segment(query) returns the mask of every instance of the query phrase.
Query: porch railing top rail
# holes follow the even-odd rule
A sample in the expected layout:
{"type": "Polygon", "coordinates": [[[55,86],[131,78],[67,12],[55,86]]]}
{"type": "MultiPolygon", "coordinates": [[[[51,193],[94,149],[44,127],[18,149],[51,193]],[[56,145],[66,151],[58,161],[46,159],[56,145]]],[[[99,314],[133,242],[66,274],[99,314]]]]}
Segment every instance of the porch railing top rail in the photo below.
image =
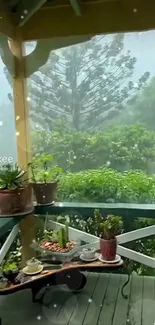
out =
{"type": "Polygon", "coordinates": [[[137,217],[146,218],[155,218],[155,204],[140,204],[118,203],[88,203],[68,202],[55,202],[54,204],[43,206],[38,206],[40,205],[35,206],[34,213],[39,215],[43,215],[47,214],[51,215],[72,214],[80,214],[85,217],[93,216],[94,212],[95,209],[99,209],[101,213],[106,214],[111,214],[123,216],[124,218],[127,217],[133,218],[137,217]]]}

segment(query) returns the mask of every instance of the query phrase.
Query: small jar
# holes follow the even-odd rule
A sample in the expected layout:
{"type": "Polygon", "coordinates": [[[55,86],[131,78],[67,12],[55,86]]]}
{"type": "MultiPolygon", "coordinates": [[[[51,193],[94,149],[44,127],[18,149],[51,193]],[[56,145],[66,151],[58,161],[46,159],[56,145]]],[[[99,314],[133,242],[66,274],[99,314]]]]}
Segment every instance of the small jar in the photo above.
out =
{"type": "Polygon", "coordinates": [[[8,284],[8,280],[4,277],[0,277],[0,289],[4,289],[7,285],[8,284]]]}

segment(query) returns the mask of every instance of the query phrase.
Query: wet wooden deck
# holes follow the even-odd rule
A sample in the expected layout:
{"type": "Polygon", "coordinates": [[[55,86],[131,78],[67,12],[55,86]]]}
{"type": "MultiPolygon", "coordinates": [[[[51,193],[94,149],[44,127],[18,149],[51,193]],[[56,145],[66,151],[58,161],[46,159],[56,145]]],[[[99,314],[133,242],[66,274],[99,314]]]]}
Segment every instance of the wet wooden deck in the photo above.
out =
{"type": "Polygon", "coordinates": [[[98,325],[155,325],[155,280],[153,277],[133,276],[129,284],[126,288],[126,293],[128,294],[128,298],[126,301],[120,294],[121,287],[126,279],[126,275],[103,274],[89,273],[87,276],[87,284],[84,290],[79,294],[75,295],[63,288],[57,287],[49,288],[49,292],[45,296],[45,302],[50,303],[48,307],[32,304],[31,299],[31,294],[29,290],[21,292],[8,296],[0,297],[0,314],[3,321],[2,325],[10,325],[19,323],[21,325],[98,325]]]}

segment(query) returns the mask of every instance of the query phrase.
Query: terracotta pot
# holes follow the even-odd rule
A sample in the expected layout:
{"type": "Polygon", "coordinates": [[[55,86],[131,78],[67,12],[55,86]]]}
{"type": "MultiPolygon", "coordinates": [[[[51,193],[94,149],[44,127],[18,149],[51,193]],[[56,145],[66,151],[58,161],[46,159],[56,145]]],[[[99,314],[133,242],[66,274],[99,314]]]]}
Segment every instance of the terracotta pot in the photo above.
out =
{"type": "Polygon", "coordinates": [[[117,240],[116,238],[114,239],[109,240],[101,239],[100,240],[100,246],[101,254],[104,260],[109,261],[111,261],[115,259],[117,248],[117,240]]]}
{"type": "Polygon", "coordinates": [[[19,213],[25,213],[32,212],[33,210],[33,194],[32,187],[30,186],[29,186],[22,188],[18,188],[14,190],[0,190],[0,216],[7,215],[11,215],[19,213]]]}
{"type": "Polygon", "coordinates": [[[34,192],[35,197],[38,204],[48,204],[53,203],[55,197],[57,186],[57,182],[54,182],[50,183],[46,183],[48,184],[42,183],[34,183],[32,184],[34,192]]]}

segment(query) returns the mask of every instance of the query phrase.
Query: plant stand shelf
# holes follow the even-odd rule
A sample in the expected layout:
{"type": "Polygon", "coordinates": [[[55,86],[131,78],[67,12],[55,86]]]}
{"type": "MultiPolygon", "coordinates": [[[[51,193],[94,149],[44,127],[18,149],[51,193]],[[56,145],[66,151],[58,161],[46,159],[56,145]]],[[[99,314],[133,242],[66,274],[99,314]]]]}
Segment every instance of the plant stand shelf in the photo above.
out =
{"type": "MultiPolygon", "coordinates": [[[[44,296],[49,287],[49,286],[65,284],[67,285],[68,289],[75,293],[79,292],[85,287],[86,283],[86,276],[81,272],[86,270],[90,272],[106,270],[111,272],[115,269],[120,269],[123,265],[123,259],[119,263],[111,264],[105,264],[99,261],[92,262],[88,263],[82,262],[79,258],[75,258],[75,259],[65,264],[53,265],[44,266],[44,270],[40,274],[33,276],[29,276],[25,275],[21,272],[20,274],[21,278],[21,284],[11,284],[4,288],[5,289],[0,289],[0,295],[5,295],[12,294],[15,292],[26,289],[31,289],[32,295],[32,301],[35,302],[43,303],[44,296]],[[44,287],[45,289],[39,298],[39,292],[40,292],[44,287]]],[[[123,293],[125,287],[129,281],[130,277],[129,274],[128,280],[123,286],[121,292],[124,298],[128,297],[123,293]]],[[[0,324],[1,325],[1,319],[0,324]]]]}

